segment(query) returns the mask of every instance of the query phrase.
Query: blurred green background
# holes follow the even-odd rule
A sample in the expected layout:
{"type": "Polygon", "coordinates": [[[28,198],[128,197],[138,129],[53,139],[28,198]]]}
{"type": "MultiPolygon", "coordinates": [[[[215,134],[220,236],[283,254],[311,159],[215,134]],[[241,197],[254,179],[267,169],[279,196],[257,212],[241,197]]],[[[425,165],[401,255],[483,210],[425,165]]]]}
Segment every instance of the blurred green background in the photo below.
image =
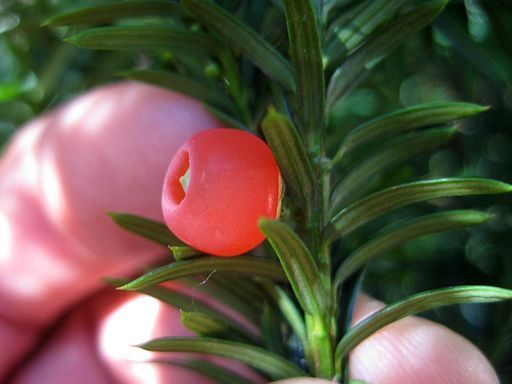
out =
{"type": "MultiPolygon", "coordinates": [[[[333,124],[347,130],[368,119],[401,107],[424,102],[452,100],[468,101],[491,106],[491,111],[458,123],[459,132],[449,143],[394,170],[379,182],[381,186],[411,180],[418,177],[466,176],[489,177],[512,183],[512,0],[453,0],[434,24],[408,40],[406,44],[385,59],[363,83],[337,107],[331,117],[333,124]]],[[[62,42],[62,38],[68,32],[66,28],[46,28],[39,26],[49,16],[62,11],[106,1],[0,0],[0,146],[24,122],[79,93],[99,84],[114,81],[123,70],[144,66],[147,56],[128,53],[83,50],[62,42]]],[[[478,206],[496,214],[496,219],[489,224],[468,230],[433,236],[416,241],[371,264],[364,282],[365,289],[380,298],[390,301],[421,290],[459,284],[487,284],[512,288],[512,198],[508,196],[492,196],[483,198],[448,199],[403,210],[386,220],[396,220],[440,207],[461,208],[478,206]]],[[[504,384],[512,381],[512,303],[454,306],[428,313],[427,317],[443,323],[468,337],[483,350],[498,370],[504,384]]],[[[347,239],[347,248],[356,245],[369,233],[361,231],[347,239]]]]}

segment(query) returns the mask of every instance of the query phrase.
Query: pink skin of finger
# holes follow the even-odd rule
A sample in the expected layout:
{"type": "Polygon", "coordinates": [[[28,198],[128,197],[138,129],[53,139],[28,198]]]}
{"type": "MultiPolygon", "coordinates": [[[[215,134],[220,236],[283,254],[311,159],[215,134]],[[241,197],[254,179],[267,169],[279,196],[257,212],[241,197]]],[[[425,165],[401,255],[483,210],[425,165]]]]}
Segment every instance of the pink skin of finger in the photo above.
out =
{"type": "Polygon", "coordinates": [[[218,122],[197,101],[156,87],[130,82],[126,82],[99,88],[77,98],[26,126],[12,139],[0,162],[0,348],[0,380],[17,363],[36,341],[39,333],[72,304],[104,285],[100,278],[107,276],[125,276],[166,254],[165,250],[118,228],[105,213],[109,211],[129,212],[161,220],[160,195],[166,168],[175,151],[190,135],[203,129],[219,126],[218,122]]]}
{"type": "MultiPolygon", "coordinates": [[[[127,292],[113,292],[109,290],[84,301],[73,310],[69,312],[52,334],[47,343],[37,350],[23,366],[11,379],[12,384],[99,383],[145,384],[175,384],[188,383],[213,384],[212,381],[199,374],[182,367],[164,363],[152,363],[153,360],[178,362],[187,357],[198,358],[223,365],[256,383],[265,382],[261,377],[237,363],[209,356],[200,356],[189,354],[177,354],[153,353],[139,349],[136,346],[154,338],[170,336],[193,336],[181,323],[180,312],[151,297],[127,292]]],[[[182,287],[172,283],[170,288],[182,291],[182,287]]]]}
{"type": "MultiPolygon", "coordinates": [[[[439,324],[417,317],[408,317],[384,328],[364,341],[354,349],[350,356],[350,374],[352,378],[362,380],[371,384],[483,384],[500,384],[495,372],[483,354],[466,339],[445,327],[439,324]]],[[[362,294],[358,297],[354,314],[354,323],[358,322],[385,305],[381,302],[362,294]]],[[[276,384],[328,384],[332,381],[307,378],[295,378],[273,382],[276,384]]]]}
{"type": "Polygon", "coordinates": [[[187,369],[166,364],[149,363],[150,360],[168,358],[173,361],[179,361],[188,355],[174,354],[170,357],[163,354],[156,354],[141,350],[134,346],[153,338],[171,335],[192,335],[181,325],[179,311],[171,309],[157,300],[150,297],[119,292],[109,292],[90,300],[83,302],[81,306],[67,315],[46,344],[35,353],[32,357],[12,379],[13,384],[48,384],[71,383],[82,384],[96,383],[150,384],[169,383],[189,383],[214,384],[210,380],[187,369]]]}
{"type": "MultiPolygon", "coordinates": [[[[381,384],[395,384],[408,383],[423,384],[442,383],[465,384],[500,384],[496,373],[486,358],[471,342],[445,327],[441,325],[419,317],[408,317],[386,327],[360,344],[351,354],[350,372],[352,377],[364,380],[370,383],[381,384]]],[[[355,324],[385,305],[365,295],[360,295],[354,315],[355,324]]]]}
{"type": "MultiPolygon", "coordinates": [[[[168,366],[156,366],[139,362],[151,358],[147,355],[136,355],[132,345],[153,337],[188,334],[179,323],[179,313],[152,299],[135,295],[100,291],[102,276],[126,276],[164,254],[157,246],[118,229],[105,214],[106,210],[128,212],[161,220],[159,203],[162,180],[173,153],[191,133],[219,125],[196,101],[155,87],[129,82],[97,89],[32,122],[13,138],[0,163],[0,357],[0,383],[8,374],[14,383],[81,383],[206,383],[195,374],[168,366]],[[41,345],[40,336],[62,313],[66,313],[41,345]]],[[[442,326],[417,318],[408,318],[389,326],[357,347],[351,355],[351,375],[374,383],[497,383],[496,374],[485,358],[471,343],[442,326]]],[[[383,304],[363,296],[357,304],[355,316],[358,320],[383,304]]],[[[320,382],[309,379],[291,379],[283,383],[320,382]]]]}

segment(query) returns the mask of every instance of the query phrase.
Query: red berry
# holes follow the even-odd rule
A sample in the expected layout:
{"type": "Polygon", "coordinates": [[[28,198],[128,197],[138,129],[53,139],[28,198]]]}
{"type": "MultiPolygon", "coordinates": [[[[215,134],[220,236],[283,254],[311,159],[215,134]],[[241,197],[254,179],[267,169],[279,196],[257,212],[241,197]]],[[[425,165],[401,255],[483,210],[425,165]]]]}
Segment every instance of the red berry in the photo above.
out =
{"type": "Polygon", "coordinates": [[[259,137],[240,130],[224,128],[217,128],[196,133],[185,142],[173,158],[168,169],[164,183],[162,200],[163,216],[168,227],[176,236],[189,245],[206,253],[221,256],[235,256],[251,250],[263,241],[264,237],[257,225],[258,219],[262,217],[276,218],[278,216],[281,188],[281,178],[277,164],[269,147],[259,137]]]}

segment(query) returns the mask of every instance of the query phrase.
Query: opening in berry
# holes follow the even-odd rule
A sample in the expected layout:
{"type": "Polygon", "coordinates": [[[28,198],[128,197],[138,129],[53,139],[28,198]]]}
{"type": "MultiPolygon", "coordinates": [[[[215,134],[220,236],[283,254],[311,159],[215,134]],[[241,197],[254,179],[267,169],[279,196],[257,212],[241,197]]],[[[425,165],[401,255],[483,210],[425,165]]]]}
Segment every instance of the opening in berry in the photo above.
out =
{"type": "Polygon", "coordinates": [[[183,189],[184,193],[186,194],[190,180],[190,167],[189,167],[184,175],[179,179],[183,189]]]}
{"type": "Polygon", "coordinates": [[[173,173],[169,179],[169,186],[168,191],[171,201],[178,205],[180,204],[185,197],[188,187],[190,180],[190,175],[189,154],[187,151],[183,151],[176,155],[174,160],[176,163],[173,169],[173,173]]]}

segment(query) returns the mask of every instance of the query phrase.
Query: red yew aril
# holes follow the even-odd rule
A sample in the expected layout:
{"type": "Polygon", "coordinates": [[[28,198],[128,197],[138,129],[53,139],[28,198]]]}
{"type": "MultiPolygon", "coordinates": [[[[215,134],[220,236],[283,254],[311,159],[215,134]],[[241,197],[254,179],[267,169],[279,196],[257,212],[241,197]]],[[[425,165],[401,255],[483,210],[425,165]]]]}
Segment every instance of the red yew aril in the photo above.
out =
{"type": "Polygon", "coordinates": [[[206,253],[219,256],[235,256],[251,250],[263,241],[264,237],[257,224],[261,217],[277,218],[279,211],[281,187],[281,178],[277,163],[268,145],[255,135],[240,130],[225,128],[215,128],[197,133],[190,137],[177,152],[170,164],[165,179],[162,197],[163,216],[167,225],[172,232],[185,243],[206,253]]]}

